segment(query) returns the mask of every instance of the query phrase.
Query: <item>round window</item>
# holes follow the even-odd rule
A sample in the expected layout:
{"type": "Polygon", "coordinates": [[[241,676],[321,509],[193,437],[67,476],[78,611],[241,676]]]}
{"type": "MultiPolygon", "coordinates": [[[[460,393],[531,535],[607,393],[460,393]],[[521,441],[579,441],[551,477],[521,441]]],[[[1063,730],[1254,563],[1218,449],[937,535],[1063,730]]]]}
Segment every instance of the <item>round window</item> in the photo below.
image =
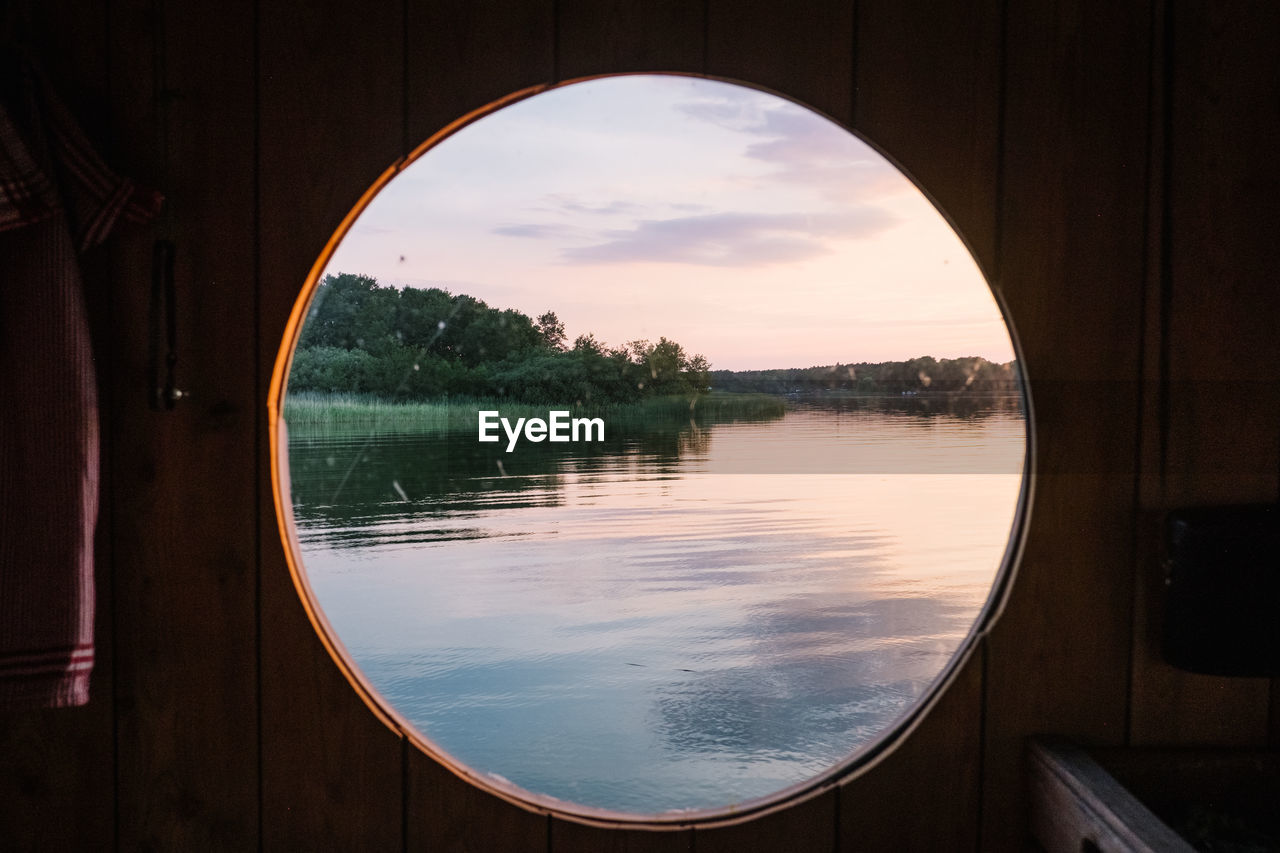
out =
{"type": "Polygon", "coordinates": [[[648,75],[596,79],[552,89],[485,115],[439,142],[390,181],[358,215],[309,291],[283,401],[292,523],[309,591],[350,660],[389,709],[437,753],[497,787],[562,809],[652,816],[724,810],[796,790],[850,766],[900,730],[951,670],[995,604],[1021,500],[1028,431],[1011,337],[989,288],[957,235],[917,189],[869,145],[814,112],[756,89],[693,77],[648,75]]]}

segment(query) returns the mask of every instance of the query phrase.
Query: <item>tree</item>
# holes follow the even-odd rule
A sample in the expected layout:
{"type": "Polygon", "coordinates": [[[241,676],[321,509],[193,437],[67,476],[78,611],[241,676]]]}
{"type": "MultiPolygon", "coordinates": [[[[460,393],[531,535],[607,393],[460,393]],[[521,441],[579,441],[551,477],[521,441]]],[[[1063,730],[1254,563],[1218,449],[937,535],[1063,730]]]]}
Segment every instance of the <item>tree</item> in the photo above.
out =
{"type": "Polygon", "coordinates": [[[299,340],[290,381],[291,390],[366,393],[397,399],[427,399],[446,394],[495,395],[535,402],[625,403],[659,395],[698,393],[707,388],[710,366],[703,355],[687,356],[681,345],[669,339],[632,341],[621,347],[608,347],[589,333],[580,335],[568,349],[564,324],[552,310],[534,320],[518,310],[494,308],[474,297],[437,288],[380,286],[373,277],[344,274],[326,276],[317,292],[299,340]]]}
{"type": "Polygon", "coordinates": [[[708,388],[711,363],[701,354],[696,354],[687,360],[685,375],[693,393],[704,393],[708,388]]]}
{"type": "Polygon", "coordinates": [[[605,346],[598,341],[593,334],[588,333],[580,335],[575,339],[573,347],[574,352],[602,355],[606,352],[605,346]]]}
{"type": "Polygon", "coordinates": [[[385,342],[391,335],[398,294],[396,288],[379,286],[376,280],[368,276],[344,273],[325,277],[316,291],[299,342],[299,347],[336,346],[346,349],[383,350],[385,342]]]}
{"type": "Polygon", "coordinates": [[[545,348],[549,350],[558,352],[566,350],[567,337],[564,325],[553,311],[548,311],[537,317],[536,326],[545,348]]]}
{"type": "Polygon", "coordinates": [[[454,298],[449,292],[435,287],[424,289],[405,287],[400,291],[395,322],[398,339],[403,346],[437,353],[441,351],[440,340],[448,323],[452,321],[454,312],[453,308],[454,298]]]}

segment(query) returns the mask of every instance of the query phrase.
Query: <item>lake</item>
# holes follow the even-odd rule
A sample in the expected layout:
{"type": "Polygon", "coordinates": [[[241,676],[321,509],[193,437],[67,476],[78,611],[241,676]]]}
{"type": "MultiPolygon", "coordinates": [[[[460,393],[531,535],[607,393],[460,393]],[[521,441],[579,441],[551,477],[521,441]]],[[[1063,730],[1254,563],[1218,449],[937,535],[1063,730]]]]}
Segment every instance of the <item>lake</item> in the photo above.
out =
{"type": "Polygon", "coordinates": [[[646,814],[730,806],[813,778],[886,730],[924,694],[974,626],[1005,555],[1022,481],[1026,424],[1017,398],[954,403],[924,398],[790,399],[785,415],[761,419],[660,423],[648,429],[609,429],[602,443],[479,444],[476,434],[290,436],[289,459],[294,517],[304,565],[316,599],[351,658],[383,698],[445,753],[474,769],[542,795],[586,806],[646,814]]]}

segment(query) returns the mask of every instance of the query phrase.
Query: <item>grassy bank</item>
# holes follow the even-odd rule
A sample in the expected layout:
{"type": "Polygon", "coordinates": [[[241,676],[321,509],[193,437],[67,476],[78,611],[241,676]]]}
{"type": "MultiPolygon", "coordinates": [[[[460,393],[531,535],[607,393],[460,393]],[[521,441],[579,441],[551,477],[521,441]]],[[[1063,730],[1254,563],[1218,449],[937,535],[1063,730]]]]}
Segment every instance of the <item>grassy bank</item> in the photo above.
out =
{"type": "Polygon", "coordinates": [[[495,410],[512,422],[519,418],[546,418],[549,410],[569,410],[573,417],[602,417],[610,430],[652,429],[698,421],[756,420],[780,417],[786,409],[783,400],[775,396],[762,394],[710,393],[693,398],[679,397],[658,397],[624,404],[566,406],[558,403],[532,404],[494,398],[456,398],[434,401],[390,401],[369,395],[302,392],[287,395],[283,415],[293,435],[338,434],[373,431],[391,433],[419,434],[476,431],[479,410],[495,410]]]}

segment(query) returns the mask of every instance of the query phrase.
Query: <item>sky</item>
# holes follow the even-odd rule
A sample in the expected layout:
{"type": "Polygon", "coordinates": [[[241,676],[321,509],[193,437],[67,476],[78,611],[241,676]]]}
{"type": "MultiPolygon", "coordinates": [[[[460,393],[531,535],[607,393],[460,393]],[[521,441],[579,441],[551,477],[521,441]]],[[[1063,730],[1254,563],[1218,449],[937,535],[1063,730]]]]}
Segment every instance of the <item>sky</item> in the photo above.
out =
{"type": "Polygon", "coordinates": [[[851,133],[802,106],[751,88],[693,77],[645,75],[603,78],[553,89],[490,113],[437,144],[390,181],[359,216],[330,259],[326,272],[370,274],[385,285],[437,286],[535,316],[552,309],[564,323],[570,340],[585,332],[610,345],[664,336],[709,359],[713,368],[739,370],[977,355],[1001,362],[1014,358],[1009,336],[991,293],[966,248],[930,202],[890,163],[851,133]]]}

